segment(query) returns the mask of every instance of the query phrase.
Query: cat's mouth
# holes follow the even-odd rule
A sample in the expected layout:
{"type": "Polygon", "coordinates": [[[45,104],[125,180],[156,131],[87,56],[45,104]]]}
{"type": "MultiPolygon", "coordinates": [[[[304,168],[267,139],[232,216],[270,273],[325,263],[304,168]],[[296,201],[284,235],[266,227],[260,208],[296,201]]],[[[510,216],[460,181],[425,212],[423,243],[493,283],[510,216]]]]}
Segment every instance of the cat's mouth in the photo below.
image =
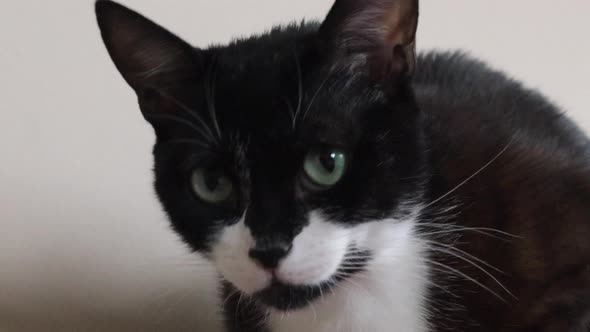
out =
{"type": "Polygon", "coordinates": [[[315,300],[323,296],[331,293],[332,289],[341,282],[365,269],[371,257],[371,251],[349,250],[336,272],[329,279],[318,284],[310,285],[294,285],[285,283],[274,276],[269,286],[252,294],[252,298],[267,306],[283,311],[287,311],[299,309],[305,307],[315,300]]]}

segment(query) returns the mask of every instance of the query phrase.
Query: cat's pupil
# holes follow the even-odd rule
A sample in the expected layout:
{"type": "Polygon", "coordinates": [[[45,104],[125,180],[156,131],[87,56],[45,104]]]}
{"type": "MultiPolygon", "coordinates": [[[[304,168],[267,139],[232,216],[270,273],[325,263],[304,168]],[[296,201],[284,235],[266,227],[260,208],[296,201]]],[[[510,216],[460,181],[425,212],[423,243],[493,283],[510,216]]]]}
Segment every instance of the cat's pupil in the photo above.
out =
{"type": "Polygon", "coordinates": [[[220,176],[218,174],[210,172],[207,172],[204,176],[204,182],[206,186],[209,191],[215,191],[219,185],[220,180],[220,176]]]}
{"type": "Polygon", "coordinates": [[[321,164],[327,171],[332,172],[334,171],[336,164],[336,154],[334,153],[324,153],[319,156],[319,160],[321,164]]]}

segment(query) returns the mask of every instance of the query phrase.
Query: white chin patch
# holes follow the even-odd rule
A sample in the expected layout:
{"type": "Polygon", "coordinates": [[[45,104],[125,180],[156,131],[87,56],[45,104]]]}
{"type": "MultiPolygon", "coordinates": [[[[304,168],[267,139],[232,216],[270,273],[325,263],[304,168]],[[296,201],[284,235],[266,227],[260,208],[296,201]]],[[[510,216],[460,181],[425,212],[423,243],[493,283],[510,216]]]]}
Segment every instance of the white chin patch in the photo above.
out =
{"type": "Polygon", "coordinates": [[[250,294],[263,289],[269,285],[271,280],[271,274],[258,266],[255,263],[248,255],[249,250],[254,244],[254,240],[249,229],[245,226],[243,218],[239,222],[231,226],[224,228],[213,248],[212,253],[212,257],[215,265],[224,278],[244,293],[250,294]]]}
{"type": "Polygon", "coordinates": [[[341,226],[327,221],[316,211],[312,211],[309,215],[309,224],[295,237],[291,251],[287,257],[281,262],[277,270],[276,275],[277,279],[284,283],[294,285],[316,285],[329,280],[336,272],[341,264],[350,242],[349,231],[341,226]]]}

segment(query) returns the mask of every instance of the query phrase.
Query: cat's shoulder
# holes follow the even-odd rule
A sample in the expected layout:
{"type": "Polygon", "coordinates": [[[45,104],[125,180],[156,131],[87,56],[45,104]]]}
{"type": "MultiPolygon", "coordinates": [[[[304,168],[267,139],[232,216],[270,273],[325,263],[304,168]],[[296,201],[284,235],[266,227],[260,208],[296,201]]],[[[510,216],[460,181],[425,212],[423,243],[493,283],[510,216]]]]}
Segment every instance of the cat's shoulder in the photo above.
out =
{"type": "Polygon", "coordinates": [[[468,53],[460,50],[450,51],[441,51],[433,50],[420,52],[417,57],[417,65],[414,80],[416,84],[441,83],[450,83],[461,84],[466,82],[475,80],[498,84],[506,84],[510,81],[504,73],[493,69],[483,61],[472,56],[468,53]]]}
{"type": "Polygon", "coordinates": [[[441,97],[449,96],[453,102],[461,101],[489,99],[492,103],[501,103],[516,98],[531,104],[535,104],[539,107],[546,108],[551,112],[559,113],[559,111],[550,101],[535,90],[526,87],[519,81],[510,77],[504,72],[491,66],[485,62],[470,55],[463,51],[428,51],[419,53],[416,60],[417,64],[413,82],[417,93],[420,96],[431,94],[441,97]]]}
{"type": "Polygon", "coordinates": [[[430,51],[419,54],[413,83],[417,101],[428,121],[431,134],[439,138],[453,133],[459,142],[479,140],[482,145],[490,142],[490,138],[494,137],[504,141],[517,134],[527,140],[531,146],[552,146],[558,150],[567,150],[576,155],[584,155],[586,159],[590,158],[590,142],[585,134],[567,115],[563,110],[543,94],[482,61],[460,51],[446,52],[430,51]]]}

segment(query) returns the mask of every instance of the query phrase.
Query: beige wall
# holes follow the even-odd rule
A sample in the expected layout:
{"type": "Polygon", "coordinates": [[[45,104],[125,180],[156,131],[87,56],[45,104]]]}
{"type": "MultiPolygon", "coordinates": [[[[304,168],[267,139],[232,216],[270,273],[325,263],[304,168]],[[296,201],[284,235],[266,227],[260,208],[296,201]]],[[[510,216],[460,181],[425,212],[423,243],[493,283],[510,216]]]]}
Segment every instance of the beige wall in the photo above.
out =
{"type": "MultiPolygon", "coordinates": [[[[117,74],[101,44],[90,0],[5,0],[0,2],[0,258],[0,331],[115,331],[150,330],[145,326],[159,326],[159,330],[188,330],[203,323],[215,309],[210,303],[216,289],[205,285],[213,274],[201,263],[192,259],[168,228],[154,197],[150,182],[152,132],[142,119],[134,103],[134,96],[117,74]]],[[[422,19],[419,36],[420,48],[464,48],[508,71],[531,86],[540,88],[589,130],[590,124],[588,89],[590,77],[590,2],[586,0],[550,1],[534,0],[456,1],[422,0],[422,19]]],[[[331,0],[123,0],[197,45],[227,41],[230,37],[262,31],[271,24],[303,17],[322,17],[330,5],[331,0]]]]}

